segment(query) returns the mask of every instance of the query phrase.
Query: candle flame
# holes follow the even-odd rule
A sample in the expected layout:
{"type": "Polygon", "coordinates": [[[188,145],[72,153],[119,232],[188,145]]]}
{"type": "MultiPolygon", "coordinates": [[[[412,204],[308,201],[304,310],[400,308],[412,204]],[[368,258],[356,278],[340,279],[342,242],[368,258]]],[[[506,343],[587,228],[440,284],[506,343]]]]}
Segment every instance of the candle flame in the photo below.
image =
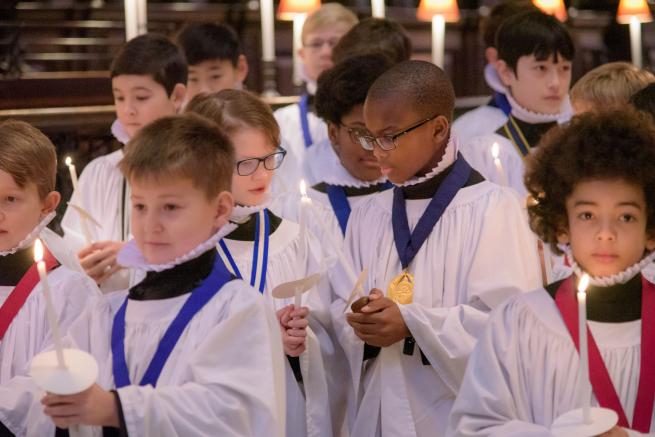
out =
{"type": "Polygon", "coordinates": [[[72,164],[72,158],[69,156],[68,155],[65,159],[65,162],[66,166],[71,166],[72,164]]]}
{"type": "Polygon", "coordinates": [[[43,257],[43,252],[44,252],[42,243],[41,243],[40,239],[36,239],[35,241],[34,248],[34,261],[38,263],[42,261],[43,257]]]}
{"type": "Polygon", "coordinates": [[[498,143],[494,143],[492,146],[491,151],[492,156],[494,159],[498,159],[499,155],[499,147],[498,143]]]}
{"type": "Polygon", "coordinates": [[[585,293],[589,283],[589,275],[585,273],[584,273],[580,279],[579,283],[578,284],[578,292],[581,293],[585,293]]]}
{"type": "Polygon", "coordinates": [[[303,197],[307,197],[307,190],[306,183],[304,179],[302,179],[299,186],[300,188],[300,192],[302,196],[303,197]]]}

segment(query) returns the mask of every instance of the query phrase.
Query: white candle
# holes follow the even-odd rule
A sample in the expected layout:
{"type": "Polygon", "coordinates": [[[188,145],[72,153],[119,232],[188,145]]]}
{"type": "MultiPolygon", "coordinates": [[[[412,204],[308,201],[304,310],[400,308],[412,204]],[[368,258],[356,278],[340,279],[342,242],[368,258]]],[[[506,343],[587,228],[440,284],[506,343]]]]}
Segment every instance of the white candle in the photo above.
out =
{"type": "Polygon", "coordinates": [[[581,391],[580,395],[582,399],[583,421],[587,424],[591,423],[590,410],[591,385],[589,378],[588,348],[587,341],[587,328],[586,305],[586,291],[589,281],[589,275],[583,274],[578,284],[578,291],[577,295],[578,305],[579,327],[579,353],[580,359],[579,374],[581,382],[581,391]]]}
{"type": "Polygon", "coordinates": [[[384,0],[372,0],[371,2],[372,16],[376,18],[385,18],[385,7],[384,0]]]}
{"type": "Polygon", "coordinates": [[[274,9],[272,0],[260,0],[260,14],[262,38],[262,61],[272,62],[275,61],[275,48],[274,25],[274,9]]]}
{"type": "Polygon", "coordinates": [[[496,142],[492,144],[491,152],[495,166],[500,178],[500,184],[503,186],[508,186],[509,184],[503,167],[501,162],[499,158],[499,146],[496,142]]]}
{"type": "MultiPolygon", "coordinates": [[[[70,156],[65,158],[65,164],[68,166],[73,187],[74,191],[79,191],[79,186],[77,173],[75,167],[70,156]]],[[[92,239],[90,231],[88,225],[87,220],[85,216],[80,214],[80,222],[83,234],[87,245],[89,245],[92,243],[92,239]]]]}
{"type": "Polygon", "coordinates": [[[642,68],[643,61],[642,60],[642,53],[641,30],[641,24],[637,16],[632,16],[629,23],[630,37],[631,52],[632,62],[637,68],[642,68]]]}
{"type": "Polygon", "coordinates": [[[66,368],[63,353],[63,347],[55,310],[53,305],[47,277],[46,266],[43,260],[43,246],[40,240],[36,239],[34,246],[34,259],[37,264],[37,268],[46,303],[46,313],[48,321],[52,334],[57,357],[58,365],[61,368],[66,368]]]}
{"type": "Polygon", "coordinates": [[[303,81],[302,70],[302,64],[300,58],[299,52],[302,47],[302,30],[306,18],[306,14],[296,14],[293,19],[293,83],[296,85],[301,85],[303,81]]]}
{"type": "Polygon", "coordinates": [[[445,46],[444,42],[445,36],[445,20],[444,16],[440,14],[437,14],[432,17],[432,56],[434,64],[443,69],[444,67],[444,58],[445,46]]]}

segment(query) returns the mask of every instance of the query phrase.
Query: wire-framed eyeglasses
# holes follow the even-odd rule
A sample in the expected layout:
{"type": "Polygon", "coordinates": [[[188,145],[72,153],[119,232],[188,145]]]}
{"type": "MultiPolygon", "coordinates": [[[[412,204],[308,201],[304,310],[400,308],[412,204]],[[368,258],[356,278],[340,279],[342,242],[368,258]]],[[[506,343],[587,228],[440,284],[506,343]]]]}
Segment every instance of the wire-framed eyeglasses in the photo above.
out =
{"type": "Polygon", "coordinates": [[[359,135],[358,141],[365,150],[373,151],[376,144],[384,151],[390,151],[398,147],[397,140],[400,137],[418,128],[428,122],[436,118],[440,114],[436,114],[414,124],[400,132],[390,135],[386,135],[378,137],[359,135]]]}

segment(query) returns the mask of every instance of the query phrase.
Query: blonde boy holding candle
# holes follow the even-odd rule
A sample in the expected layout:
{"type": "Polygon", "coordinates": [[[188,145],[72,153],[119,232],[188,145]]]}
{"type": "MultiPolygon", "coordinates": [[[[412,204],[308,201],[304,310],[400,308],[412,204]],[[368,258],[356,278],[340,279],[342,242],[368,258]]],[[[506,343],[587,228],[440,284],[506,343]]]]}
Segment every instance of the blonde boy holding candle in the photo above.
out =
{"type": "MultiPolygon", "coordinates": [[[[92,225],[88,219],[87,224],[92,241],[86,241],[80,213],[73,207],[68,207],[62,220],[62,225],[68,245],[77,252],[82,268],[107,292],[127,287],[129,282],[129,271],[122,269],[116,261],[117,253],[130,236],[129,219],[129,186],[118,168],[118,164],[124,153],[122,148],[88,163],[80,176],[78,185],[69,202],[87,211],[100,226],[92,225]]],[[[180,108],[184,99],[187,76],[187,66],[183,55],[177,47],[163,36],[146,33],[127,42],[114,60],[110,72],[117,118],[112,127],[112,132],[121,144],[125,144],[144,126],[161,117],[175,114],[180,108]]]]}
{"type": "Polygon", "coordinates": [[[301,35],[302,46],[299,52],[306,84],[306,92],[303,93],[299,104],[293,104],[276,110],[274,114],[279,124],[282,137],[282,145],[288,152],[287,159],[276,176],[273,189],[277,193],[297,189],[299,181],[303,176],[303,165],[306,149],[316,142],[324,140],[327,136],[326,124],[316,116],[313,102],[316,89],[316,82],[320,74],[332,66],[332,50],[342,36],[358,22],[357,16],[339,3],[324,3],[320,8],[308,16],[304,23],[301,35]]]}
{"type": "Polygon", "coordinates": [[[53,298],[56,319],[62,330],[66,329],[79,314],[100,294],[93,282],[80,271],[73,254],[69,253],[61,238],[45,227],[53,218],[61,195],[55,191],[56,159],[55,148],[45,135],[26,123],[11,120],[0,123],[0,374],[0,384],[4,384],[13,377],[27,373],[27,366],[32,357],[46,348],[52,341],[52,333],[47,317],[43,286],[36,271],[33,247],[37,238],[42,240],[46,248],[46,266],[49,272],[47,276],[53,298]]]}
{"type": "Polygon", "coordinates": [[[364,106],[364,121],[370,136],[365,136],[363,146],[374,153],[382,172],[395,186],[368,199],[352,211],[345,237],[345,244],[355,271],[369,270],[364,286],[370,302],[356,313],[350,313],[346,305],[353,285],[343,271],[337,269],[330,274],[337,297],[331,308],[339,339],[348,357],[358,404],[351,427],[351,436],[442,436],[445,432],[449,415],[469,355],[487,319],[487,313],[510,295],[539,284],[538,261],[534,241],[519,202],[510,190],[485,181],[458,153],[458,142],[450,130],[455,98],[452,85],[443,70],[426,61],[408,61],[399,64],[382,74],[369,89],[364,106]]]}
{"type": "Polygon", "coordinates": [[[315,274],[323,275],[326,269],[321,254],[321,242],[306,228],[313,216],[306,201],[300,209],[300,197],[297,206],[301,211],[298,223],[279,217],[268,208],[269,191],[272,178],[285,157],[285,151],[279,147],[280,135],[279,128],[269,107],[257,97],[245,91],[224,90],[214,94],[196,96],[187,107],[187,111],[197,113],[217,123],[227,134],[235,145],[236,161],[233,167],[232,191],[236,204],[230,220],[239,226],[219,242],[216,249],[234,274],[245,279],[263,295],[278,318],[286,357],[287,419],[287,435],[318,436],[330,437],[339,434],[344,421],[343,379],[348,370],[343,363],[343,355],[333,339],[329,308],[332,298],[332,292],[326,277],[301,297],[301,306],[292,303],[293,299],[275,299],[272,293],[276,286],[315,274]]]}
{"type": "Polygon", "coordinates": [[[629,108],[584,114],[574,118],[571,123],[548,133],[538,151],[528,159],[525,181],[529,191],[539,202],[528,208],[532,229],[555,250],[561,249],[570,256],[574,274],[533,292],[516,296],[496,310],[470,359],[465,377],[451,417],[451,436],[509,436],[552,435],[551,424],[561,415],[590,403],[615,410],[619,417],[619,424],[604,436],[644,435],[655,431],[653,416],[653,398],[655,391],[651,376],[655,373],[655,286],[650,275],[643,271],[655,257],[655,177],[651,164],[655,159],[655,127],[646,115],[629,108]],[[593,394],[584,392],[579,372],[577,283],[583,272],[589,274],[591,279],[586,298],[589,364],[593,394]]]}
{"type": "Polygon", "coordinates": [[[47,395],[40,400],[24,377],[0,389],[0,420],[16,435],[54,435],[54,425],[65,427],[77,424],[94,426],[96,435],[105,427],[120,435],[203,436],[215,435],[284,436],[284,392],[281,342],[277,322],[257,291],[231,274],[215,250],[216,242],[235,228],[228,221],[233,205],[233,197],[229,191],[234,158],[231,142],[216,125],[198,116],[188,115],[159,119],[140,131],[130,144],[120,165],[131,185],[132,221],[135,239],[126,244],[119,254],[121,263],[146,272],[144,280],[129,290],[107,295],[76,320],[63,342],[92,353],[100,368],[98,383],[82,393],[69,396],[47,395]]]}

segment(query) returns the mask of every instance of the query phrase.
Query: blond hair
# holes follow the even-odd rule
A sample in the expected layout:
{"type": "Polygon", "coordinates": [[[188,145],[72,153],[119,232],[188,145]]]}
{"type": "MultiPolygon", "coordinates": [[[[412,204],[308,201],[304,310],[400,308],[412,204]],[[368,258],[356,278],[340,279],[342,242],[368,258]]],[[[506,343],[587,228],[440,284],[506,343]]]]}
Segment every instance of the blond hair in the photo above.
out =
{"type": "Polygon", "coordinates": [[[647,70],[641,69],[627,62],[612,62],[600,66],[586,73],[573,87],[570,92],[571,100],[574,106],[587,105],[603,107],[626,104],[632,95],[649,84],[655,82],[655,75],[647,70]]]}
{"type": "Polygon", "coordinates": [[[158,119],[145,127],[126,145],[124,158],[119,162],[119,167],[128,181],[149,179],[151,178],[158,181],[176,177],[189,178],[195,187],[204,191],[208,199],[212,199],[221,192],[230,190],[235,159],[232,144],[229,139],[216,124],[207,119],[194,114],[185,114],[158,119]]]}
{"type": "Polygon", "coordinates": [[[186,112],[192,112],[207,118],[218,125],[222,130],[231,135],[244,127],[258,129],[266,135],[275,149],[280,143],[280,130],[269,106],[256,96],[248,91],[226,89],[215,93],[196,95],[189,103],[186,108],[186,112]]]}
{"type": "Polygon", "coordinates": [[[303,26],[301,34],[301,41],[304,43],[308,34],[322,29],[331,28],[336,26],[343,25],[346,32],[351,28],[358,23],[358,19],[355,13],[346,8],[342,5],[338,3],[324,3],[321,7],[309,15],[306,19],[303,26]]]}
{"type": "Polygon", "coordinates": [[[24,188],[30,183],[35,183],[40,198],[44,199],[49,193],[55,190],[57,163],[56,149],[50,140],[40,131],[27,123],[16,120],[7,120],[0,123],[0,169],[11,175],[15,182],[20,188],[24,188]]]}

